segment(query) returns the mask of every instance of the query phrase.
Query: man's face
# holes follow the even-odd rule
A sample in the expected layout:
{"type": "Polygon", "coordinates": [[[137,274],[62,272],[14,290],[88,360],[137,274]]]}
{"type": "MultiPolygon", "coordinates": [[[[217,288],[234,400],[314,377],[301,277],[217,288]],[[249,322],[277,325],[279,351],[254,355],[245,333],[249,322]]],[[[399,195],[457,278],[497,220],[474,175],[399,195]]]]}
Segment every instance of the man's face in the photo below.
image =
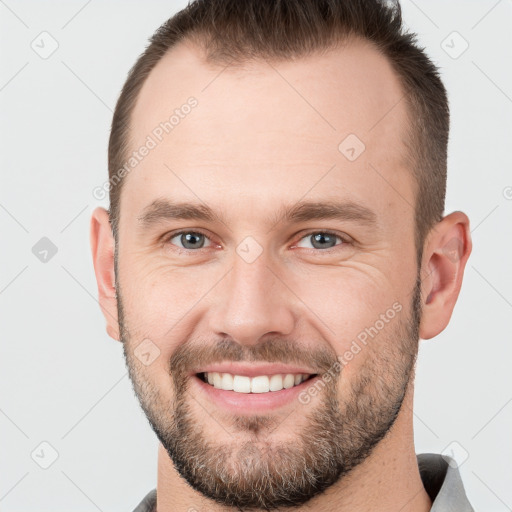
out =
{"type": "Polygon", "coordinates": [[[117,273],[119,320],[126,359],[137,396],[156,434],[182,476],[203,495],[229,506],[268,508],[305,503],[363,461],[395,422],[411,376],[417,349],[420,298],[414,241],[414,187],[411,172],[405,165],[406,108],[398,81],[386,60],[366,44],[356,43],[322,56],[281,63],[254,62],[239,68],[207,66],[193,50],[181,45],[161,60],[143,87],[132,118],[132,151],[140,147],[161,123],[192,96],[198,102],[126,177],[121,198],[117,273]],[[190,203],[213,212],[212,218],[174,218],[166,204],[190,203]],[[285,390],[247,393],[242,390],[264,391],[265,379],[248,379],[259,375],[285,390]],[[231,379],[221,373],[234,374],[238,391],[218,389],[219,382],[229,386],[231,379]],[[319,215],[331,202],[341,206],[337,216],[319,215]],[[213,386],[203,380],[205,372],[221,371],[213,386]],[[300,373],[315,375],[296,386],[300,373]],[[292,388],[290,376],[282,382],[275,374],[294,374],[292,388]],[[317,203],[312,209],[301,203],[317,203]]]}

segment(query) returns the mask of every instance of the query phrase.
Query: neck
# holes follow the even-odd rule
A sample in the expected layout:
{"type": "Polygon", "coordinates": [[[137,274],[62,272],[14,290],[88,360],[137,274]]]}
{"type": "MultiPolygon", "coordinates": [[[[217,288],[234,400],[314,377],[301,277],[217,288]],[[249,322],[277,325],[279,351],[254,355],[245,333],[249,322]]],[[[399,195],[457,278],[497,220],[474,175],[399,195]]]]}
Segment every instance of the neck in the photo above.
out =
{"type": "MultiPolygon", "coordinates": [[[[369,457],[322,494],[314,498],[302,507],[292,509],[298,511],[321,512],[340,510],[347,512],[424,512],[430,511],[432,503],[423,486],[418,467],[413,437],[412,398],[412,385],[410,385],[399,414],[392,428],[375,448],[369,457]]],[[[224,507],[208,499],[190,487],[185,480],[180,477],[163,446],[160,443],[158,457],[157,512],[233,512],[237,510],[230,507],[224,507]]]]}

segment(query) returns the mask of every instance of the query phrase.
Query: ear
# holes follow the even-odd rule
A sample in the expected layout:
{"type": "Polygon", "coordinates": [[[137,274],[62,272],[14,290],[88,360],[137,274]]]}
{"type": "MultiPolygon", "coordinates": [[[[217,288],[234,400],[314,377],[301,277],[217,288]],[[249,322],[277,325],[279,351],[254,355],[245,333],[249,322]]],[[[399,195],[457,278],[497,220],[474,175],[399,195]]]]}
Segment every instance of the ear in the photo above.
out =
{"type": "Polygon", "coordinates": [[[426,241],[422,261],[422,286],[423,308],[419,334],[421,339],[430,339],[443,331],[448,324],[461,288],[464,269],[472,249],[472,244],[468,217],[463,212],[457,211],[446,216],[433,228],[426,241]]]}
{"type": "Polygon", "coordinates": [[[115,283],[114,258],[115,243],[110,223],[109,214],[103,207],[97,207],[92,214],[90,228],[90,241],[94,267],[98,289],[98,294],[100,306],[106,321],[106,327],[108,335],[119,342],[120,340],[119,328],[117,310],[117,303],[115,283]]]}

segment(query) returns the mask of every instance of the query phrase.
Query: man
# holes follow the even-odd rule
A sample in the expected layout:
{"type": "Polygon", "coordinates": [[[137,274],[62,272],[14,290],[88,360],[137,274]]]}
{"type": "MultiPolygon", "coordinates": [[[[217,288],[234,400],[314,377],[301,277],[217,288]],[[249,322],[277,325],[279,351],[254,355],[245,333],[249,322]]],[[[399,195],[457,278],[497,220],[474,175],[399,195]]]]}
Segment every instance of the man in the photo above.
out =
{"type": "Polygon", "coordinates": [[[443,217],[449,116],[446,93],[435,68],[411,36],[402,31],[400,6],[372,0],[197,0],[163,25],[132,69],[116,106],[109,147],[110,209],[96,208],[91,221],[91,243],[100,301],[110,336],[121,342],[135,392],[159,441],[157,488],[148,494],[136,511],[306,510],[311,511],[471,511],[456,464],[438,454],[415,454],[413,435],[413,380],[419,340],[433,338],[447,326],[458,296],[471,246],[469,219],[459,210],[443,217]]]}

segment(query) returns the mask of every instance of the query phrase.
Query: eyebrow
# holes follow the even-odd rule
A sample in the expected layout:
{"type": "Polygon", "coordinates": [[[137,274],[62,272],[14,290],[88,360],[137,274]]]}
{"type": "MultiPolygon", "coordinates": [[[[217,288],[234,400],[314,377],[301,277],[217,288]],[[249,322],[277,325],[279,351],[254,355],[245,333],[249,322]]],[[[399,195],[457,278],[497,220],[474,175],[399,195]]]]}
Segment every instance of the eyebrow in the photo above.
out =
{"type": "Polygon", "coordinates": [[[345,221],[353,221],[374,228],[377,224],[377,216],[375,212],[365,206],[352,201],[334,202],[336,201],[314,202],[300,202],[282,210],[282,217],[284,221],[291,223],[297,223],[312,220],[324,220],[331,219],[345,221]]]}
{"type": "MultiPolygon", "coordinates": [[[[330,201],[302,201],[281,208],[278,213],[266,219],[272,226],[284,222],[292,224],[314,220],[325,220],[329,219],[354,222],[369,227],[377,227],[377,216],[375,212],[364,205],[351,201],[330,201]]],[[[144,208],[138,219],[142,227],[147,228],[168,220],[194,220],[212,222],[219,222],[226,224],[222,214],[218,214],[205,204],[189,202],[172,202],[166,199],[157,199],[144,208]]]]}
{"type": "Polygon", "coordinates": [[[179,202],[172,202],[165,199],[157,199],[143,209],[142,213],[137,219],[145,228],[163,221],[177,219],[193,220],[212,221],[221,219],[214,213],[212,209],[205,205],[197,203],[179,202]]]}

